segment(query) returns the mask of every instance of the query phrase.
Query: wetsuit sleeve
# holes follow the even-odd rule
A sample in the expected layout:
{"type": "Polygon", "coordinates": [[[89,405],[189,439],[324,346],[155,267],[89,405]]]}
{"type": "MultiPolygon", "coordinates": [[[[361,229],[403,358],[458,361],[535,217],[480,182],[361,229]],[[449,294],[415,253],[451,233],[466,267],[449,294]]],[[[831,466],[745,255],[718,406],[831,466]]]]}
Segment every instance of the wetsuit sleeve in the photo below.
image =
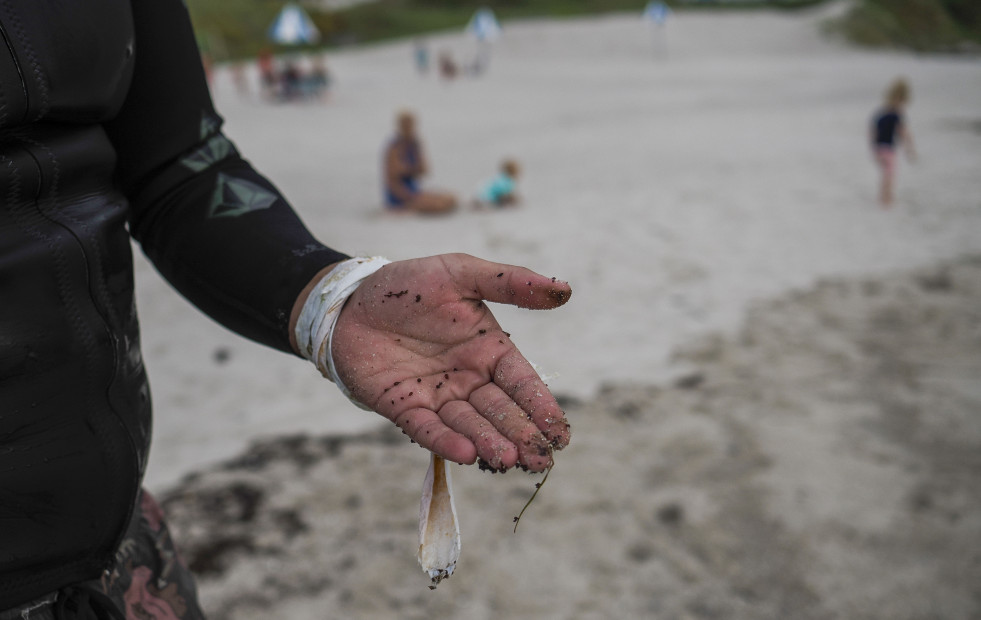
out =
{"type": "Polygon", "coordinates": [[[154,265],[176,289],[215,320],[249,338],[289,352],[288,323],[292,305],[302,288],[325,266],[348,257],[316,241],[277,190],[241,157],[231,142],[221,132],[222,121],[214,110],[187,11],[181,0],[133,0],[135,62],[133,80],[122,110],[105,128],[118,153],[117,180],[131,204],[130,230],[154,265]]]}

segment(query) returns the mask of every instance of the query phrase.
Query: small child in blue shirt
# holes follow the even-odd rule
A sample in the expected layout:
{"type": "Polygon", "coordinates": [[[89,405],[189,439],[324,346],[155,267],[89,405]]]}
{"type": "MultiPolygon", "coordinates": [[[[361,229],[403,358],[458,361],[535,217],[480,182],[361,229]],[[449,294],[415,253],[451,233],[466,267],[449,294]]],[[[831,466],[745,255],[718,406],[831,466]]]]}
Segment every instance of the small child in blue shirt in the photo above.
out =
{"type": "Polygon", "coordinates": [[[520,173],[520,168],[517,162],[511,159],[507,159],[502,162],[499,174],[483,186],[475,199],[475,207],[492,207],[497,208],[517,205],[519,199],[516,193],[516,183],[520,173]]]}

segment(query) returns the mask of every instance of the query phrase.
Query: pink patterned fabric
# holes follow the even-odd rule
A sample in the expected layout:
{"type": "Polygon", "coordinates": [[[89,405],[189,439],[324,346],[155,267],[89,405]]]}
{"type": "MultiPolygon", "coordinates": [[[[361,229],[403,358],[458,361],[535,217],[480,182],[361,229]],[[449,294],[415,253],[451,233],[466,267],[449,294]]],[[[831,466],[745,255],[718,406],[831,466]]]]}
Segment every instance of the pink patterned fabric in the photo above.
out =
{"type": "Polygon", "coordinates": [[[199,605],[193,577],[180,558],[165,522],[163,511],[152,495],[144,489],[139,500],[138,512],[117,552],[113,568],[103,576],[99,583],[103,592],[109,596],[125,614],[126,620],[205,620],[199,605]]]}

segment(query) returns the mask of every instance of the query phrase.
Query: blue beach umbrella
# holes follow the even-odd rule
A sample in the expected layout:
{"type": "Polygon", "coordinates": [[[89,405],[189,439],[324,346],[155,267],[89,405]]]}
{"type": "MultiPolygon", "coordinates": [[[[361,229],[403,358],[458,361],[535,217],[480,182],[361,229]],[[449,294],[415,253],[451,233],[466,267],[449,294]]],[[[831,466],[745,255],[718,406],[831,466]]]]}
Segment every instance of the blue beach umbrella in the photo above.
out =
{"type": "Polygon", "coordinates": [[[290,2],[285,5],[269,28],[268,35],[271,40],[279,44],[286,45],[311,44],[320,41],[320,33],[307,13],[298,4],[290,2]]]}

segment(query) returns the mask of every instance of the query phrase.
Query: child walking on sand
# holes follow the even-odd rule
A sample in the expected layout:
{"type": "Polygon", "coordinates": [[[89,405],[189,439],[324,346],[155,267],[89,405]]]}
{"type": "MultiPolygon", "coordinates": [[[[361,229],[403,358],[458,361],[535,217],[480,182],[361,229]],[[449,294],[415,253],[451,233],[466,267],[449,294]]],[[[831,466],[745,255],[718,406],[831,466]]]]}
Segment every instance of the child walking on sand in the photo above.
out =
{"type": "Polygon", "coordinates": [[[884,106],[876,112],[871,126],[870,139],[872,149],[881,172],[881,178],[879,199],[882,206],[887,208],[892,205],[895,176],[897,143],[905,148],[908,159],[914,162],[915,154],[912,139],[904,117],[904,109],[910,98],[910,89],[907,82],[901,78],[894,81],[886,92],[886,100],[884,106]]]}
{"type": "Polygon", "coordinates": [[[517,205],[519,200],[516,190],[516,183],[520,173],[520,167],[514,159],[507,159],[502,162],[498,175],[486,183],[474,200],[474,206],[478,208],[487,207],[497,208],[517,205]]]}

